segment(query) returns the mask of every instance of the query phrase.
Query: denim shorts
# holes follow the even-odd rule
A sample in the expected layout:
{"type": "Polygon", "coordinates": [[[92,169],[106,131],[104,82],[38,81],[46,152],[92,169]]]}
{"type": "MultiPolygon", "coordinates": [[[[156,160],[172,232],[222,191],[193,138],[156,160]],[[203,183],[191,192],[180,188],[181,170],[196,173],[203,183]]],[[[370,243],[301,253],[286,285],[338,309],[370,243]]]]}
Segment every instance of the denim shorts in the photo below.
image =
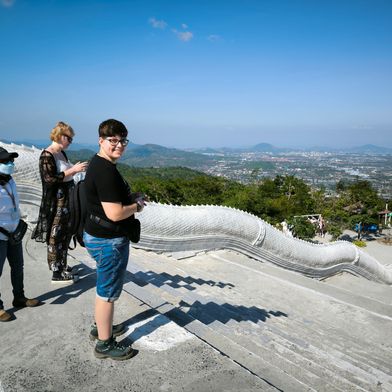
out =
{"type": "Polygon", "coordinates": [[[96,262],[97,267],[96,271],[97,277],[96,292],[98,297],[107,302],[112,302],[118,299],[121,293],[123,286],[125,273],[129,256],[129,240],[127,237],[107,238],[100,238],[92,236],[84,231],[83,237],[86,249],[90,255],[96,262]]]}

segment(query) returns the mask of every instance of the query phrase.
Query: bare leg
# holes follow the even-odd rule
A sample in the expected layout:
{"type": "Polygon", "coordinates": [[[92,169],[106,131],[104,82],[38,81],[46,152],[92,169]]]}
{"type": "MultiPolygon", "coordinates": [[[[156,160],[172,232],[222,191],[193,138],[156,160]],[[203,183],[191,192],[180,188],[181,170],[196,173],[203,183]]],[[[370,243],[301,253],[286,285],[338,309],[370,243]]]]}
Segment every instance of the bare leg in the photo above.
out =
{"type": "Polygon", "coordinates": [[[112,335],[112,328],[114,308],[114,303],[105,301],[98,297],[96,297],[95,302],[95,320],[97,325],[98,333],[98,338],[101,340],[105,340],[109,339],[112,335]]]}

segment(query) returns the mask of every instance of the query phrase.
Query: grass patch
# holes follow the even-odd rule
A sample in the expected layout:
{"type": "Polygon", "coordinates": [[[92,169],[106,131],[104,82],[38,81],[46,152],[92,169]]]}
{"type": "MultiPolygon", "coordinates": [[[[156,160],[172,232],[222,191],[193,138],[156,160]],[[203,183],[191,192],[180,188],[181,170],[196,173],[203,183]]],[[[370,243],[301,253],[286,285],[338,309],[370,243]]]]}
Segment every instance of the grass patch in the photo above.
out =
{"type": "Polygon", "coordinates": [[[359,240],[354,240],[352,243],[357,246],[360,247],[365,247],[367,246],[365,241],[359,240]]]}

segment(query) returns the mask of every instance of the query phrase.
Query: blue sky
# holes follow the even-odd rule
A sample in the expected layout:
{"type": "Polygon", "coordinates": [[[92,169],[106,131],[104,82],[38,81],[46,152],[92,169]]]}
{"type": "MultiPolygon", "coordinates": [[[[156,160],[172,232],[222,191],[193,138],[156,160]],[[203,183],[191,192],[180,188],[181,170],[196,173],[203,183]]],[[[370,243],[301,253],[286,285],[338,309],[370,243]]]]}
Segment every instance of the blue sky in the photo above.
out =
{"type": "Polygon", "coordinates": [[[132,141],[139,144],[152,143],[181,148],[194,147],[248,146],[263,142],[282,147],[337,146],[356,146],[369,143],[392,147],[392,0],[194,0],[118,1],[0,0],[0,137],[10,139],[46,139],[57,121],[62,120],[74,126],[77,142],[96,142],[98,123],[108,118],[117,118],[126,124],[132,141]]]}

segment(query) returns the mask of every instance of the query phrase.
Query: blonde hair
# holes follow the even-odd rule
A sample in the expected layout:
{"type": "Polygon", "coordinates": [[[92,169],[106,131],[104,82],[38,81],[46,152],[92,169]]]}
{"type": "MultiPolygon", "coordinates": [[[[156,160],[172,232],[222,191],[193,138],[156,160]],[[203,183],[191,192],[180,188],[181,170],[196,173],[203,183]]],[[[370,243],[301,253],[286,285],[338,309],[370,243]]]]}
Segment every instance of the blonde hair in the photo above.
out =
{"type": "Polygon", "coordinates": [[[68,135],[72,137],[74,137],[74,132],[72,128],[72,127],[65,123],[60,121],[56,125],[52,130],[50,134],[50,139],[53,141],[58,142],[60,139],[62,135],[68,135]]]}

